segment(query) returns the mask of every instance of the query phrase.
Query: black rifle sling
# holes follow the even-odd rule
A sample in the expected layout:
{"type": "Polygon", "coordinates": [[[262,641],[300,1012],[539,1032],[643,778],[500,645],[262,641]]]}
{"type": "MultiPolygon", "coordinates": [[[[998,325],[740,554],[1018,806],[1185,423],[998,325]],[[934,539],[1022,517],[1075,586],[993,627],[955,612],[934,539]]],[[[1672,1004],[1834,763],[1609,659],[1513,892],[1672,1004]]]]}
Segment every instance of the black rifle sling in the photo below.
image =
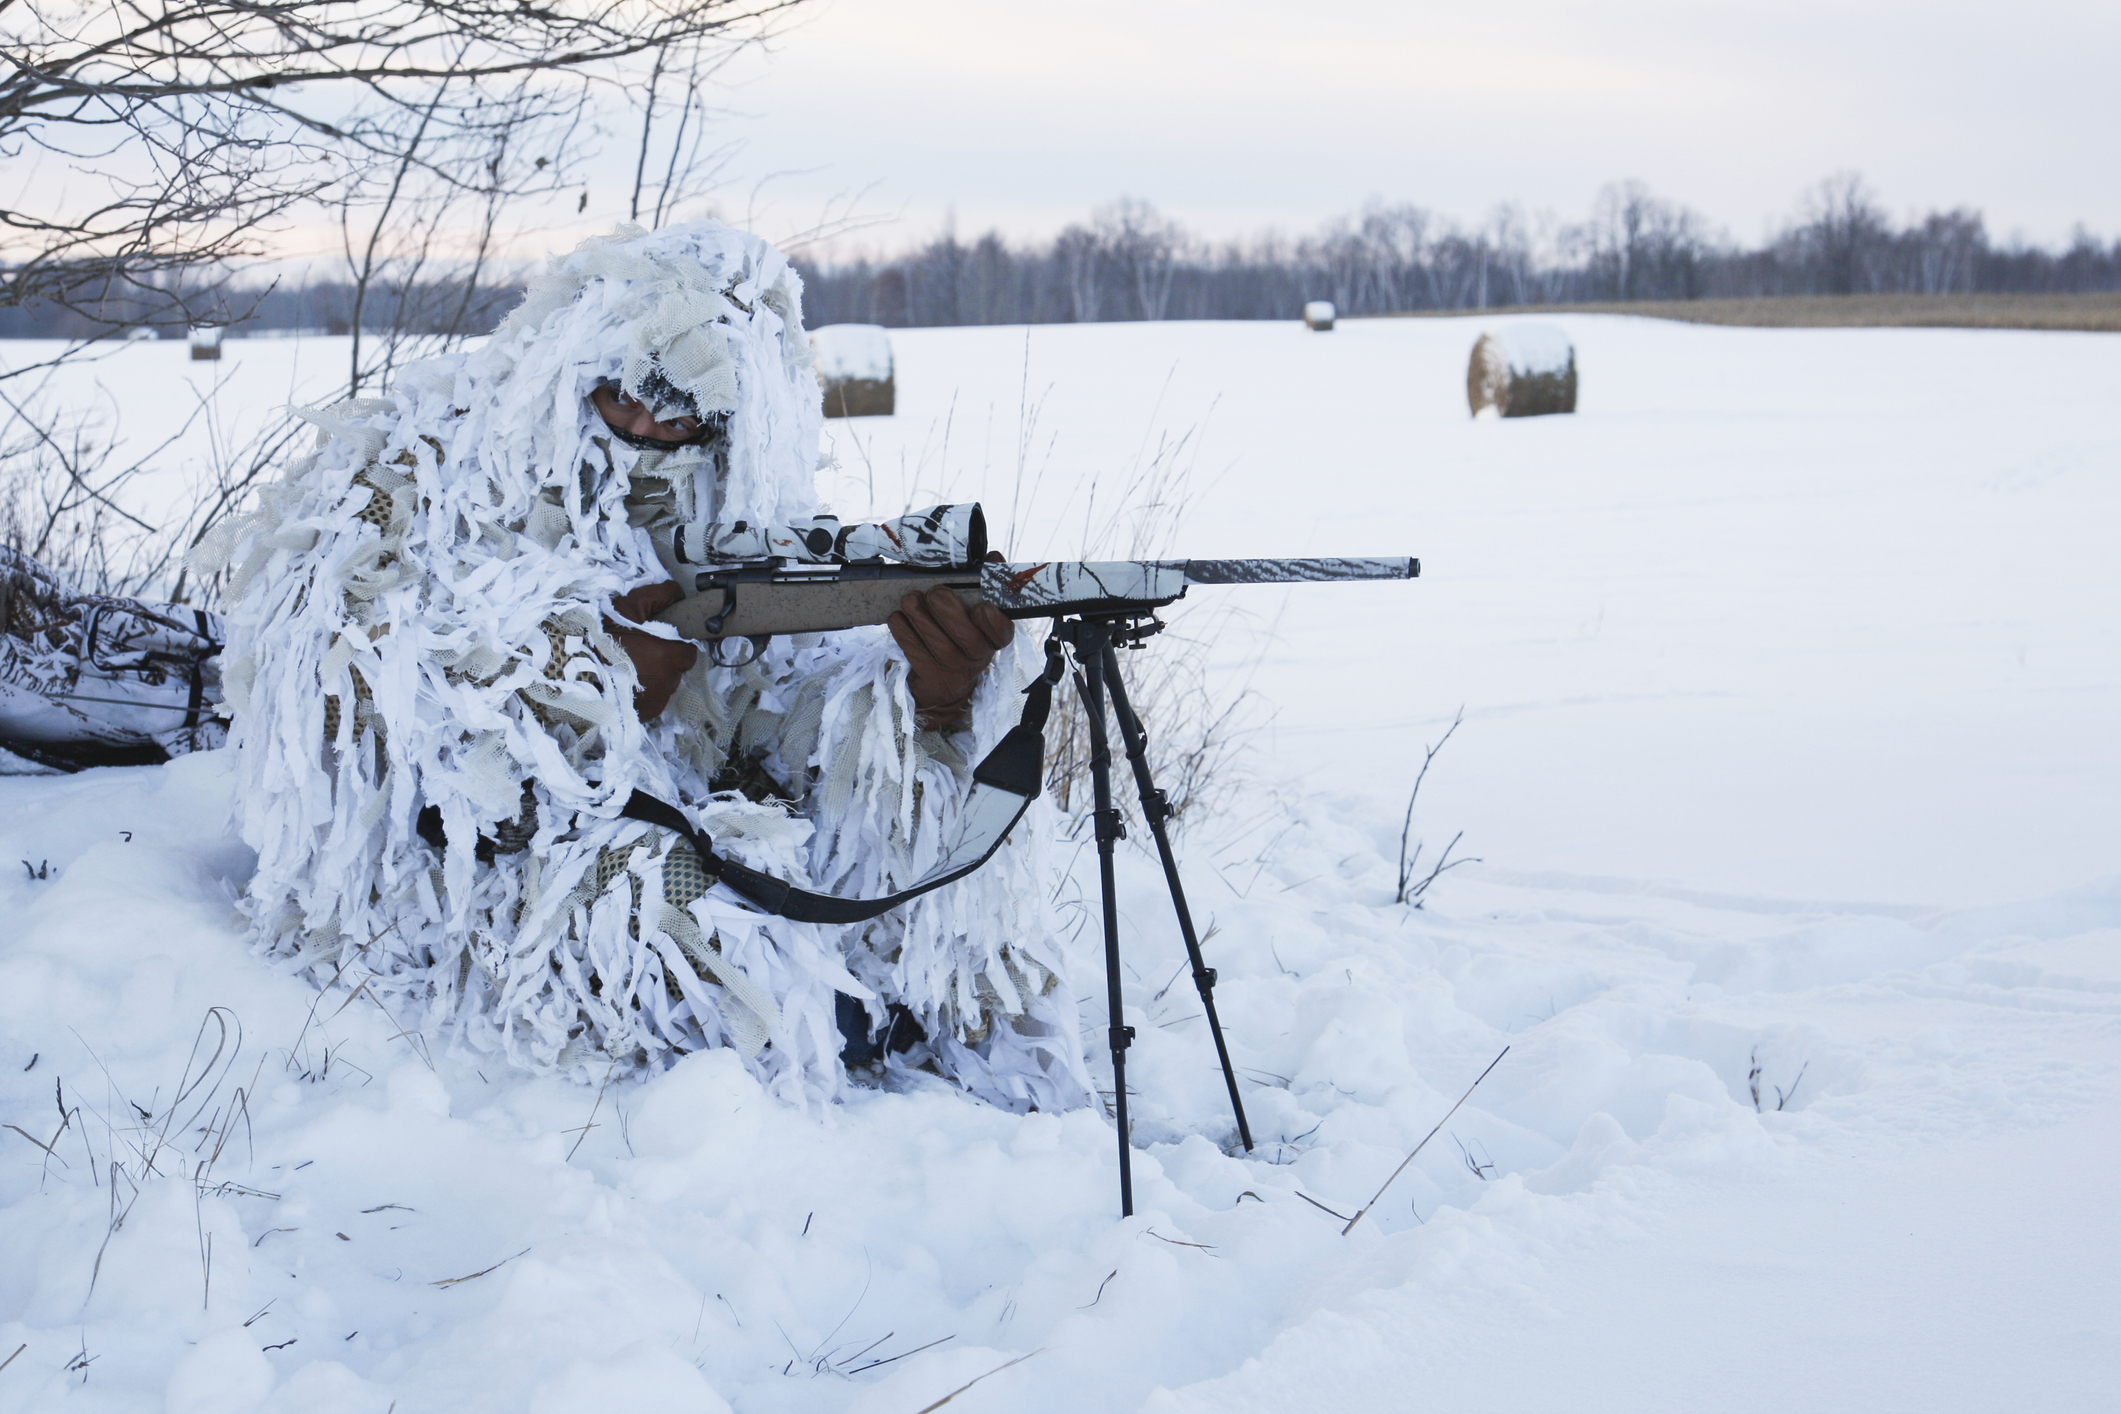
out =
{"type": "Polygon", "coordinates": [[[1048,640],[1046,669],[1025,691],[1027,700],[1020,720],[973,769],[974,789],[967,797],[959,838],[938,868],[908,888],[881,898],[854,899],[808,891],[717,854],[709,837],[677,806],[636,789],[620,812],[622,816],[676,832],[693,846],[708,874],[763,911],[804,923],[845,924],[865,921],[974,872],[990,859],[1041,789],[1044,751],[1043,728],[1050,709],[1052,688],[1061,673],[1060,643],[1048,640]]]}

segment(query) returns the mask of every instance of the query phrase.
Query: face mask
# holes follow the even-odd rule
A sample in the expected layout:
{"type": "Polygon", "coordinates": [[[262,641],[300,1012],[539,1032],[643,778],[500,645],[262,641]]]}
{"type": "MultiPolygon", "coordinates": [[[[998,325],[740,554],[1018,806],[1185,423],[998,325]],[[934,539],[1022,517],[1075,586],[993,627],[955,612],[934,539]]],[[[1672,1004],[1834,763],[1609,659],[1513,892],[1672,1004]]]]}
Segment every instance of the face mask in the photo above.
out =
{"type": "Polygon", "coordinates": [[[715,422],[706,422],[698,431],[688,438],[676,440],[662,439],[630,432],[607,425],[607,430],[624,443],[639,450],[674,451],[690,446],[700,445],[713,439],[720,429],[715,422]]]}
{"type": "MultiPolygon", "coordinates": [[[[690,436],[678,439],[664,439],[631,432],[606,424],[608,430],[622,442],[638,450],[671,451],[716,440],[726,429],[727,419],[727,414],[702,418],[702,426],[690,436]]],[[[657,370],[651,370],[643,381],[642,398],[652,409],[658,422],[678,416],[696,416],[694,400],[672,384],[657,370]]],[[[620,381],[614,378],[603,378],[596,386],[623,389],[620,381]]]]}

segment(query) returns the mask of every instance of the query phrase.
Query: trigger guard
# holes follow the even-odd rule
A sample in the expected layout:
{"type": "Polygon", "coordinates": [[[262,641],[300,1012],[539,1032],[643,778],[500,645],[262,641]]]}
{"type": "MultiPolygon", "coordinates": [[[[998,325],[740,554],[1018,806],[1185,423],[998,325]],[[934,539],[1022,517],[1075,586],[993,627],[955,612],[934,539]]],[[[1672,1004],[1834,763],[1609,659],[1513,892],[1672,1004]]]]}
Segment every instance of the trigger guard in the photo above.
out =
{"type": "Polygon", "coordinates": [[[709,644],[711,661],[717,666],[726,667],[742,667],[757,661],[762,655],[768,640],[764,635],[735,638],[724,637],[711,640],[709,644]],[[741,657],[733,656],[733,645],[743,645],[748,651],[741,657]]]}

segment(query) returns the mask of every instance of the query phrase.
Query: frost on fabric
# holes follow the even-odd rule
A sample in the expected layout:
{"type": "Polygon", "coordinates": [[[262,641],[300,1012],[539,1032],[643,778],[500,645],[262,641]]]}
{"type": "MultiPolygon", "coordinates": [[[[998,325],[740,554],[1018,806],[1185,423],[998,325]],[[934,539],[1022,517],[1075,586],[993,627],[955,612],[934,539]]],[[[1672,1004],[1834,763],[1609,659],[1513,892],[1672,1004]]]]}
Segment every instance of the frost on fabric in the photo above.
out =
{"type": "Polygon", "coordinates": [[[1071,990],[1060,983],[1033,828],[974,877],[855,930],[764,916],[717,886],[701,893],[696,859],[663,830],[617,817],[635,789],[684,805],[728,856],[810,888],[868,895],[918,879],[946,843],[973,762],[1012,722],[1018,664],[1006,653],[975,698],[972,728],[950,739],[916,734],[903,657],[881,629],[781,640],[741,669],[696,665],[656,723],[636,719],[632,662],[604,628],[614,594],[674,577],[673,528],[701,520],[784,521],[814,514],[820,398],[801,324],[799,278],[771,246],[710,221],[648,235],[628,228],[552,262],[484,348],[408,366],[388,395],[309,412],[319,444],[204,556],[231,568],[227,693],[239,763],[241,829],[260,857],[247,905],[262,945],[326,981],[369,988],[400,1020],[528,1068],[586,1074],[662,1066],[678,1052],[728,1045],[784,1099],[830,1098],[842,1084],[834,992],[855,995],[879,1021],[892,1002],[910,1009],[932,1039],[893,1065],[925,1062],[996,1102],[1064,1109],[1086,1097],[1071,990]],[[725,444],[639,453],[612,439],[585,399],[600,378],[637,384],[652,368],[729,422],[725,444]],[[779,789],[715,789],[724,772],[779,789]]]}

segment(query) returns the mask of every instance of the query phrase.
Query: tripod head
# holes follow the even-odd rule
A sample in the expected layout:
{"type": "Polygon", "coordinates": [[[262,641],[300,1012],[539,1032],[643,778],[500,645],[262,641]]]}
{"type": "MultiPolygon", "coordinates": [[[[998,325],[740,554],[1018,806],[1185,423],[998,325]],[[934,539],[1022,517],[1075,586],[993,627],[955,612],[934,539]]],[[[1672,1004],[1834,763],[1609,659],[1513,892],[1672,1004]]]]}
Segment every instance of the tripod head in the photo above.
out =
{"type": "Polygon", "coordinates": [[[1051,636],[1077,650],[1078,656],[1087,651],[1095,652],[1098,641],[1108,642],[1114,646],[1139,649],[1147,639],[1169,627],[1152,611],[1132,609],[1088,613],[1057,619],[1051,636]]]}

